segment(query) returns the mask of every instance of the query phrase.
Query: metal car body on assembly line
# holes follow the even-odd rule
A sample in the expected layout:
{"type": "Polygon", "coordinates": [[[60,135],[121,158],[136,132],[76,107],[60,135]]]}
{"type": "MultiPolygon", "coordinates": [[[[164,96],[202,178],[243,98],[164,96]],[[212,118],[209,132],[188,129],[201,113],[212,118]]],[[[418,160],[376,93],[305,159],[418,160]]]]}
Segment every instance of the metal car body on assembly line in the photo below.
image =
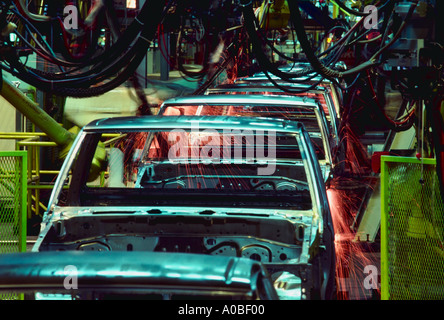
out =
{"type": "Polygon", "coordinates": [[[211,95],[216,94],[238,94],[261,95],[286,95],[310,98],[314,99],[320,103],[324,110],[328,122],[331,138],[337,146],[339,143],[339,120],[337,112],[338,108],[326,87],[320,86],[311,87],[311,85],[303,84],[280,83],[280,88],[268,81],[257,81],[252,83],[223,84],[206,90],[205,94],[211,95]]]}
{"type": "MultiPolygon", "coordinates": [[[[291,79],[299,82],[290,82],[283,80],[283,79],[271,74],[265,75],[262,71],[251,76],[243,77],[239,78],[235,80],[234,84],[245,84],[247,85],[264,84],[270,85],[271,83],[270,79],[278,85],[282,87],[290,86],[297,87],[299,84],[303,89],[305,85],[306,86],[310,86],[323,87],[327,92],[332,102],[337,114],[339,119],[341,115],[341,108],[343,101],[342,91],[338,88],[336,84],[329,80],[318,76],[309,76],[291,79]]],[[[298,68],[294,67],[286,67],[279,70],[289,73],[295,72],[304,68],[300,67],[298,68]]]]}
{"type": "Polygon", "coordinates": [[[0,258],[0,293],[23,294],[27,299],[46,300],[93,300],[138,299],[172,300],[185,299],[265,300],[277,300],[277,295],[267,271],[259,262],[244,258],[216,256],[210,257],[198,254],[181,253],[167,254],[159,252],[127,251],[52,251],[2,254],[0,258]]]}
{"type": "Polygon", "coordinates": [[[333,226],[322,173],[309,135],[302,124],[289,120],[249,117],[209,116],[147,116],[97,120],[84,127],[78,135],[61,169],[41,225],[41,231],[33,248],[34,252],[57,251],[141,251],[172,255],[176,253],[187,253],[205,256],[227,256],[254,260],[264,265],[272,280],[280,299],[330,299],[335,293],[335,258],[333,226]],[[106,165],[93,164],[100,148],[106,149],[106,165]],[[229,152],[216,148],[227,141],[231,143],[229,152]],[[179,142],[183,141],[181,153],[172,152],[179,142]],[[243,157],[244,152],[255,149],[254,157],[243,157]],[[259,153],[259,147],[268,148],[268,156],[259,153]],[[239,158],[238,149],[244,151],[239,158]],[[270,166],[275,170],[265,172],[270,166]],[[193,152],[200,151],[198,158],[193,152]]]}
{"type": "Polygon", "coordinates": [[[302,123],[311,136],[325,181],[329,180],[336,165],[336,161],[333,158],[332,150],[336,150],[338,143],[336,135],[331,132],[323,107],[315,100],[311,98],[274,95],[202,95],[198,96],[189,96],[173,98],[167,100],[163,102],[159,110],[158,114],[163,116],[176,115],[195,115],[208,116],[215,115],[268,117],[296,121],[302,123]]]}

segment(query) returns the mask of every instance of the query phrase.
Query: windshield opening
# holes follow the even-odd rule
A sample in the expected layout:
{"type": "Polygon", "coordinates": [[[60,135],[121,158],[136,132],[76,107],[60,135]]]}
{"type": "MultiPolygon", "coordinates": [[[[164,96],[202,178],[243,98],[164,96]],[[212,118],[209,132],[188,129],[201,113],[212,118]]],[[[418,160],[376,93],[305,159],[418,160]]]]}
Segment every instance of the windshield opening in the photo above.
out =
{"type": "Polygon", "coordinates": [[[203,205],[253,207],[289,207],[302,210],[308,210],[312,207],[309,187],[304,162],[306,158],[305,150],[301,149],[295,134],[286,134],[263,130],[233,130],[197,129],[187,130],[177,129],[169,131],[128,131],[87,133],[74,166],[68,198],[68,205],[94,206],[101,205],[203,205]],[[105,148],[106,157],[97,171],[96,156],[101,148],[105,148]]]}
{"type": "Polygon", "coordinates": [[[314,109],[308,108],[301,106],[279,106],[245,105],[217,105],[213,104],[191,105],[184,105],[166,104],[160,111],[162,115],[167,116],[194,115],[217,116],[231,116],[254,117],[260,117],[275,118],[301,122],[309,133],[317,156],[319,160],[326,160],[326,153],[324,145],[323,136],[319,117],[316,113],[314,109]]]}

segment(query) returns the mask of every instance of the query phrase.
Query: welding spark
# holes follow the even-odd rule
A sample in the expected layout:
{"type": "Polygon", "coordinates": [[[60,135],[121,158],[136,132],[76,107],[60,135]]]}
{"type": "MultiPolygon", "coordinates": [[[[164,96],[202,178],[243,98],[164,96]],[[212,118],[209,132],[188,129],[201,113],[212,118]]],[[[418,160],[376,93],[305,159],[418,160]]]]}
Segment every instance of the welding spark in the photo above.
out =
{"type": "Polygon", "coordinates": [[[348,293],[348,296],[362,297],[367,292],[363,280],[365,276],[364,271],[364,267],[376,264],[360,243],[355,241],[355,234],[351,227],[354,220],[360,204],[362,200],[359,195],[341,188],[344,183],[344,178],[334,178],[327,192],[335,233],[336,268],[336,272],[338,291],[338,298],[346,298],[342,294],[348,293]]]}

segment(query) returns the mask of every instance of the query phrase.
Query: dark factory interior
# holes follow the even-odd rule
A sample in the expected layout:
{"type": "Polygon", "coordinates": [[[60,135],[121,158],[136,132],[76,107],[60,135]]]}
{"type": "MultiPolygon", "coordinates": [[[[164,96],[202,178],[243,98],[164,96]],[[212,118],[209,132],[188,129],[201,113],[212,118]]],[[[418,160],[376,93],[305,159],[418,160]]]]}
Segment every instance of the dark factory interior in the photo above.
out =
{"type": "MultiPolygon", "coordinates": [[[[427,0],[0,0],[0,74],[0,300],[247,300],[444,300],[444,29],[444,1],[427,0]]],[[[221,308],[212,313],[263,314],[264,306],[256,302],[236,309],[221,308]]],[[[176,313],[210,315],[210,310],[181,305],[176,313]]]]}

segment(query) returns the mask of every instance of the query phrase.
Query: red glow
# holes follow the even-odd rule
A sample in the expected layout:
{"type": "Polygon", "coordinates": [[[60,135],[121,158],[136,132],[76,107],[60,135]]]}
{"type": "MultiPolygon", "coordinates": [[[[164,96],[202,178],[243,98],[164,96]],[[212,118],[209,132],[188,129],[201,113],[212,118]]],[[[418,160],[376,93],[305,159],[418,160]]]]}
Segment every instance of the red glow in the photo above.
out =
{"type": "Polygon", "coordinates": [[[353,176],[362,176],[369,172],[370,170],[369,156],[368,156],[367,152],[359,139],[347,123],[342,127],[340,134],[342,138],[341,144],[343,144],[345,149],[345,158],[344,160],[347,171],[353,176]]]}
{"type": "Polygon", "coordinates": [[[351,228],[357,212],[362,201],[359,195],[345,188],[340,189],[351,180],[344,181],[344,178],[334,178],[327,192],[335,233],[336,265],[336,272],[338,291],[338,299],[347,299],[343,295],[350,297],[361,297],[368,293],[368,289],[364,287],[364,279],[367,275],[364,272],[364,267],[377,265],[370,253],[364,250],[362,244],[355,240],[355,233],[351,228]]]}

